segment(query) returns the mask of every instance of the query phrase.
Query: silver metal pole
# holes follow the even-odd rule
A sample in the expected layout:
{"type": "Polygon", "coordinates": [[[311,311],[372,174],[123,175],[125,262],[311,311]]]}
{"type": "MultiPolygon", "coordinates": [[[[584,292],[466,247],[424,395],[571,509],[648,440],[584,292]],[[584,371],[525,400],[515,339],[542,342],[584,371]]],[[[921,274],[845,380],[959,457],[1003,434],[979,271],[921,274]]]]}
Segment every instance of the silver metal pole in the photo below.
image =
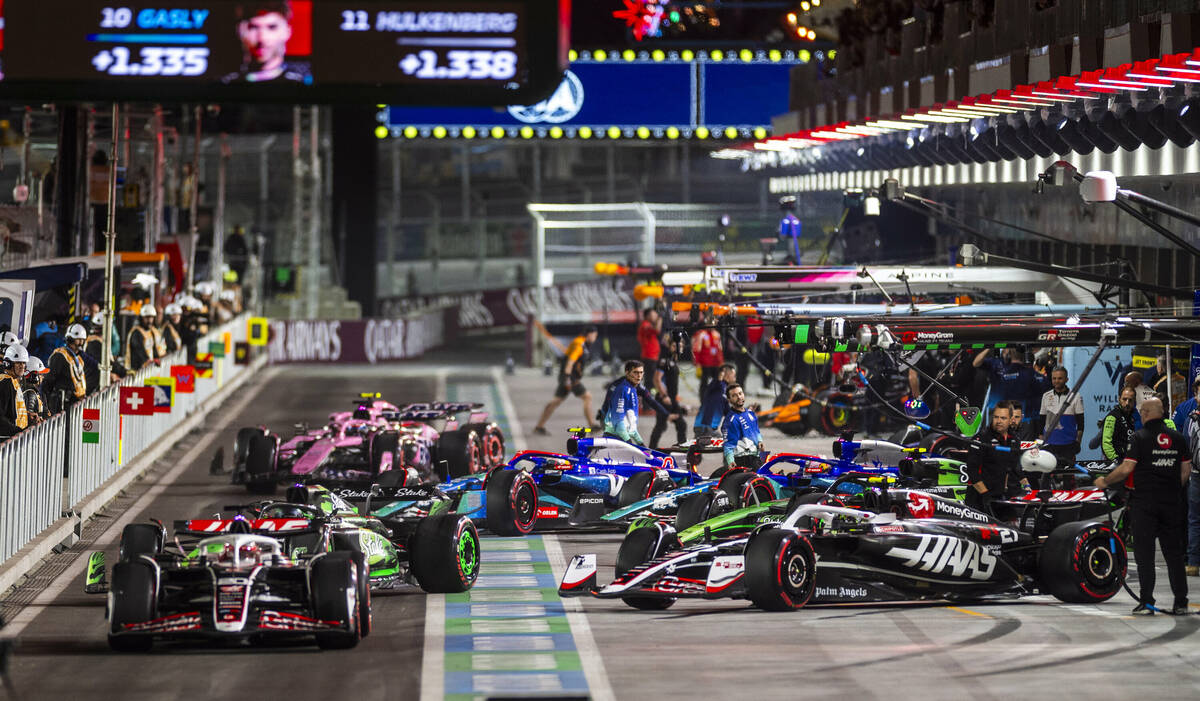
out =
{"type": "Polygon", "coordinates": [[[99,383],[102,388],[110,384],[112,360],[112,342],[113,326],[116,307],[114,299],[115,293],[114,264],[115,252],[116,190],[118,134],[120,110],[118,103],[114,102],[112,106],[112,122],[111,149],[109,169],[107,225],[105,236],[105,300],[103,306],[105,313],[105,320],[103,333],[99,383]]]}
{"type": "Polygon", "coordinates": [[[215,208],[213,226],[212,251],[210,258],[212,262],[212,278],[218,298],[223,286],[223,275],[222,270],[224,262],[223,250],[225,235],[225,213],[227,178],[227,166],[231,153],[226,134],[221,133],[218,142],[218,169],[217,198],[215,208]]]}
{"type": "MultiPolygon", "coordinates": [[[[385,238],[386,277],[389,290],[391,294],[398,294],[395,270],[395,251],[397,239],[401,234],[402,198],[402,181],[401,140],[393,139],[391,143],[391,223],[389,235],[385,238]]],[[[405,294],[412,295],[414,291],[406,289],[405,294]]]]}
{"type": "Polygon", "coordinates": [[[1166,345],[1165,350],[1166,374],[1166,409],[1165,416],[1170,417],[1172,410],[1172,379],[1173,371],[1171,349],[1171,345],[1166,345]]]}
{"type": "Polygon", "coordinates": [[[195,259],[199,236],[198,232],[197,217],[199,183],[200,147],[202,120],[202,107],[198,105],[193,108],[194,130],[191,193],[189,213],[189,225],[191,241],[187,274],[187,285],[190,290],[194,288],[195,280],[195,259]]]}
{"type": "MultiPolygon", "coordinates": [[[[301,261],[303,256],[301,247],[304,239],[303,224],[303,182],[305,165],[301,157],[302,121],[302,107],[298,105],[293,108],[292,155],[293,185],[293,227],[292,248],[290,260],[294,267],[293,274],[298,274],[301,261]]],[[[289,316],[294,319],[298,314],[297,306],[301,291],[296,289],[289,304],[289,316]]]]}
{"type": "MultiPolygon", "coordinates": [[[[538,213],[534,213],[536,225],[536,233],[534,253],[533,278],[533,284],[535,288],[536,312],[536,320],[544,325],[545,309],[545,293],[542,281],[542,272],[545,266],[545,224],[543,216],[538,213]]],[[[533,336],[535,340],[533,358],[535,366],[542,362],[542,354],[540,350],[542,346],[540,333],[534,331],[533,336]]]]}
{"type": "Polygon", "coordinates": [[[256,229],[260,232],[265,231],[268,224],[270,181],[269,162],[269,151],[277,137],[273,135],[266,138],[260,147],[258,167],[259,165],[258,209],[256,219],[256,229]]]}
{"type": "Polygon", "coordinates": [[[153,112],[152,125],[154,135],[152,173],[150,188],[150,223],[146,245],[146,251],[154,251],[161,239],[163,226],[164,205],[165,156],[163,114],[161,105],[155,105],[153,112]]]}
{"type": "MultiPolygon", "coordinates": [[[[318,318],[319,304],[321,245],[320,232],[321,166],[319,152],[319,107],[311,105],[310,135],[310,176],[312,185],[310,192],[309,248],[308,255],[307,311],[309,320],[318,318]]],[[[330,277],[332,283],[332,271],[330,277]]]]}

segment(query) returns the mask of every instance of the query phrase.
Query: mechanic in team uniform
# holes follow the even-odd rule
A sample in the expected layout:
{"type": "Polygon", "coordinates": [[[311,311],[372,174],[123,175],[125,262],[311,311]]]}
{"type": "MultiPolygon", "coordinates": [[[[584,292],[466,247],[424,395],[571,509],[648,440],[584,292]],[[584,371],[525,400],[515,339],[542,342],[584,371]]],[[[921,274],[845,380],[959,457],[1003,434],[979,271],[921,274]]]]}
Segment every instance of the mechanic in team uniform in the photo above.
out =
{"type": "Polygon", "coordinates": [[[742,387],[735,383],[729,385],[725,393],[729,407],[729,412],[724,419],[724,465],[728,467],[737,466],[755,470],[762,466],[765,450],[756,413],[745,406],[745,395],[742,387]]]}
{"type": "Polygon", "coordinates": [[[582,374],[591,354],[591,347],[598,337],[598,328],[590,325],[581,335],[574,338],[569,345],[561,361],[557,387],[553,398],[547,403],[533,432],[539,435],[549,435],[545,425],[554,411],[566,398],[568,394],[573,394],[582,400],[586,424],[598,428],[593,422],[592,397],[582,382],[582,374]]]}
{"type": "Polygon", "coordinates": [[[657,414],[666,416],[668,420],[678,419],[678,415],[672,414],[647,391],[643,383],[644,373],[643,362],[631,359],[624,364],[625,375],[609,387],[602,409],[605,436],[615,437],[639,445],[645,444],[638,430],[637,424],[640,410],[640,400],[644,400],[657,414]]]}
{"type": "Polygon", "coordinates": [[[1044,423],[1048,423],[1053,416],[1061,412],[1057,426],[1048,435],[1046,441],[1046,450],[1057,457],[1059,469],[1068,469],[1073,465],[1081,446],[1084,422],[1084,406],[1081,396],[1077,394],[1072,395],[1067,384],[1068,375],[1066,369],[1060,366],[1054,368],[1051,373],[1052,388],[1043,394],[1040,411],[1044,423]]]}
{"type": "Polygon", "coordinates": [[[992,500],[1019,493],[1020,487],[1029,490],[1029,481],[1022,475],[1019,460],[1020,454],[1019,441],[1009,433],[1011,422],[1011,408],[1006,404],[993,408],[990,426],[976,437],[968,452],[967,461],[967,473],[969,485],[964,501],[967,505],[979,510],[987,511],[992,500]]]}
{"type": "MultiPolygon", "coordinates": [[[[677,360],[678,346],[676,338],[669,334],[663,334],[661,345],[663,349],[654,369],[654,385],[658,391],[659,401],[676,417],[673,421],[677,436],[676,445],[687,441],[687,422],[682,418],[689,409],[681,403],[678,393],[679,383],[679,369],[677,360]]],[[[669,421],[668,415],[656,414],[656,420],[650,438],[650,446],[656,449],[669,421]]]]}
{"type": "Polygon", "coordinates": [[[48,403],[42,393],[41,388],[42,378],[48,373],[48,369],[37,356],[30,356],[26,369],[26,374],[22,384],[24,388],[23,397],[27,411],[31,418],[36,416],[38,421],[43,421],[49,418],[51,414],[48,403]]]}
{"type": "Polygon", "coordinates": [[[44,378],[44,390],[52,412],[56,413],[62,411],[85,396],[87,391],[84,362],[80,354],[83,350],[87,335],[81,324],[71,324],[65,334],[66,345],[55,349],[50,356],[48,364],[49,371],[44,378]]]}
{"type": "Polygon", "coordinates": [[[158,360],[154,324],[157,315],[153,305],[144,304],[139,311],[139,323],[130,329],[125,345],[126,349],[125,364],[132,371],[137,371],[158,360]]]}
{"type": "MultiPolygon", "coordinates": [[[[653,375],[662,351],[662,345],[659,338],[662,328],[662,319],[655,308],[643,309],[643,318],[638,327],[637,336],[643,366],[649,374],[653,375]]],[[[654,377],[645,378],[646,386],[651,386],[654,377]]]]}
{"type": "Polygon", "coordinates": [[[1155,539],[1161,547],[1174,599],[1171,615],[1189,614],[1182,533],[1186,525],[1181,504],[1191,470],[1191,455],[1184,436],[1166,424],[1161,399],[1151,398],[1144,402],[1140,411],[1144,426],[1135,434],[1119,467],[1108,475],[1096,478],[1095,486],[1103,488],[1120,483],[1129,475],[1133,475],[1134,490],[1129,501],[1132,519],[1131,529],[1134,542],[1140,589],[1140,602],[1132,613],[1136,615],[1150,615],[1154,614],[1155,560],[1155,539]]]}
{"type": "Polygon", "coordinates": [[[1104,418],[1102,426],[1101,443],[1102,451],[1106,459],[1116,464],[1122,462],[1126,454],[1130,442],[1136,430],[1133,416],[1136,398],[1135,388],[1123,387],[1120,393],[1117,406],[1113,407],[1104,418]]]}
{"type": "Polygon", "coordinates": [[[0,438],[10,437],[37,423],[40,419],[29,415],[24,400],[24,395],[21,380],[25,373],[30,356],[24,346],[14,342],[5,349],[2,362],[4,374],[0,376],[0,438]]]}
{"type": "Polygon", "coordinates": [[[990,389],[985,410],[991,410],[1000,401],[1007,399],[1020,401],[1032,418],[1039,414],[1039,405],[1044,392],[1048,389],[1045,376],[1027,365],[1025,361],[1023,347],[1002,349],[1002,359],[990,358],[990,349],[982,351],[972,359],[973,366],[989,374],[990,389]]]}
{"type": "Polygon", "coordinates": [[[693,425],[694,435],[697,439],[721,435],[721,423],[728,411],[727,392],[729,384],[737,381],[736,368],[733,363],[725,363],[720,366],[714,379],[709,383],[701,397],[701,404],[693,425]]]}

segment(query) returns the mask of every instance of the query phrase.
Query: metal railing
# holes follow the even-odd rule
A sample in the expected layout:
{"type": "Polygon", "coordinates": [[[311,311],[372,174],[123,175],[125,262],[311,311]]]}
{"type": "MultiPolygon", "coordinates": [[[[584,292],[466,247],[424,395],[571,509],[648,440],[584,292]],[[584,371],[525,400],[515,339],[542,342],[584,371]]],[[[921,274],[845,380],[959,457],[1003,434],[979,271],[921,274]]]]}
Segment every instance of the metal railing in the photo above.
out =
{"type": "MultiPolygon", "coordinates": [[[[143,386],[147,377],[170,376],[170,365],[188,364],[187,351],[180,350],[161,360],[161,365],[149,367],[86,398],[40,424],[0,444],[0,563],[8,560],[46,528],[77,507],[106,482],[158,442],[171,429],[199,410],[205,401],[249,367],[236,364],[232,352],[221,358],[214,358],[212,379],[196,379],[194,394],[176,394],[172,411],[146,416],[119,416],[119,386],[143,386]],[[99,443],[82,443],[83,412],[87,409],[99,409],[99,443]]],[[[228,332],[232,342],[247,340],[244,315],[217,327],[197,342],[202,353],[211,341],[221,341],[228,332]]]]}

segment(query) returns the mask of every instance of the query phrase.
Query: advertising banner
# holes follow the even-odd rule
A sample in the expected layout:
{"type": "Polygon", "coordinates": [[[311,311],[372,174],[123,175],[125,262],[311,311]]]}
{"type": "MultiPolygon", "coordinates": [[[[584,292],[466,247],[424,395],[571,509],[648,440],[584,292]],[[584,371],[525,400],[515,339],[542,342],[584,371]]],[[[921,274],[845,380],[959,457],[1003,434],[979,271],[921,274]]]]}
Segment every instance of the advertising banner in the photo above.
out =
{"type": "Polygon", "coordinates": [[[446,336],[445,309],[436,312],[398,319],[374,319],[343,321],[271,321],[269,357],[271,363],[364,363],[373,364],[412,359],[444,344],[446,336]]]}
{"type": "MultiPolygon", "coordinates": [[[[1127,373],[1135,369],[1133,361],[1133,347],[1125,346],[1105,349],[1083,385],[1079,394],[1084,406],[1083,438],[1078,460],[1103,460],[1103,454],[1099,447],[1091,449],[1088,444],[1101,432],[1096,422],[1117,404],[1119,390],[1127,373]]],[[[1095,352],[1096,348],[1064,348],[1064,367],[1068,370],[1069,385],[1073,386],[1095,352]]]]}

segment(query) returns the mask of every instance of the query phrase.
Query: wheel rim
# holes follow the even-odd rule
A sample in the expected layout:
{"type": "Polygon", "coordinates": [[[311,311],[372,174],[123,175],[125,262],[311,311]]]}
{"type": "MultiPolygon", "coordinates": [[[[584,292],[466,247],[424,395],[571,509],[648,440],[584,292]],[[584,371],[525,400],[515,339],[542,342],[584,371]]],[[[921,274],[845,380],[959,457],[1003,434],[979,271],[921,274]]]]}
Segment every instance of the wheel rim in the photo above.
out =
{"type": "Polygon", "coordinates": [[[464,582],[474,581],[479,564],[478,547],[475,536],[470,530],[465,530],[459,540],[457,553],[460,572],[464,582]]]}
{"type": "Polygon", "coordinates": [[[1085,573],[1093,582],[1104,582],[1112,578],[1116,567],[1116,557],[1106,548],[1097,542],[1087,551],[1085,563],[1085,573]]]}
{"type": "Polygon", "coordinates": [[[808,561],[803,552],[791,552],[787,557],[782,573],[784,586],[792,593],[801,593],[807,585],[810,572],[808,561]]]}
{"type": "Polygon", "coordinates": [[[480,447],[473,441],[471,441],[468,456],[471,473],[476,473],[480,471],[481,467],[480,447]]]}
{"type": "Polygon", "coordinates": [[[492,435],[487,437],[486,442],[487,447],[485,451],[487,457],[493,464],[498,463],[503,460],[503,448],[500,440],[496,436],[492,435]]]}
{"type": "Polygon", "coordinates": [[[531,527],[536,515],[536,497],[533,491],[527,483],[523,482],[518,485],[513,501],[514,510],[518,526],[525,530],[531,527]]]}

